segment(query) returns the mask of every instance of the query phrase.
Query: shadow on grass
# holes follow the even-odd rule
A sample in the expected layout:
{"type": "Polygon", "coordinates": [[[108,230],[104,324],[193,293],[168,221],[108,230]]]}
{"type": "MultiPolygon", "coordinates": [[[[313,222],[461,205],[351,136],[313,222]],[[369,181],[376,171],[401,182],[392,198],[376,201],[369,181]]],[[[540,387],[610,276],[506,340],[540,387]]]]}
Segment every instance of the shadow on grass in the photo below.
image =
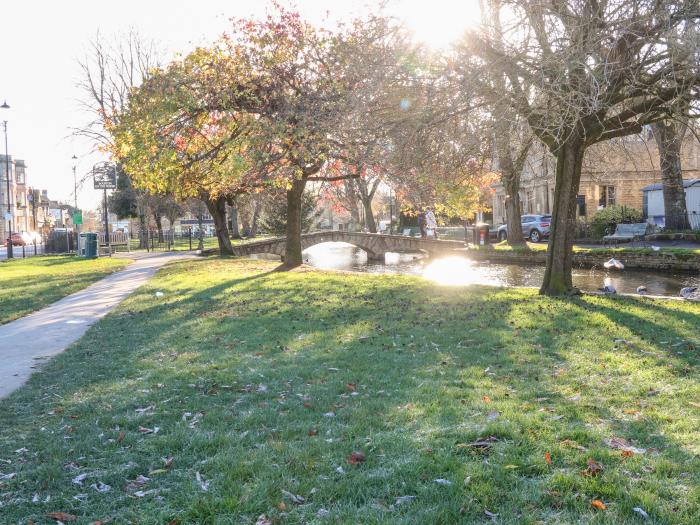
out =
{"type": "MultiPolygon", "coordinates": [[[[530,523],[527,519],[571,522],[589,517],[591,499],[611,500],[609,523],[635,522],[634,505],[656,513],[660,523],[675,522],[672,509],[684,498],[672,476],[688,469],[695,480],[699,472],[685,436],[674,439],[654,416],[637,420],[624,414],[624,407],[673,403],[673,399],[638,396],[654,380],[616,360],[613,340],[620,330],[647,337],[649,327],[624,310],[628,303],[605,303],[603,299],[549,300],[530,291],[483,288],[441,288],[416,278],[325,273],[306,270],[274,273],[274,265],[236,260],[206,260],[169,267],[92,330],[70,351],[51,362],[24,388],[0,404],[0,457],[11,457],[22,445],[30,450],[10,488],[15,499],[30,498],[34,492],[53,494],[54,501],[87,518],[164,522],[177,517],[184,523],[255,522],[257,515],[285,513],[290,522],[311,522],[320,507],[331,509],[340,523],[470,523],[483,521],[484,511],[498,512],[504,523],[530,523]],[[83,504],[71,498],[85,489],[71,485],[64,465],[71,462],[119,490],[83,504]],[[159,469],[168,454],[176,458],[173,468],[146,486],[159,489],[164,500],[129,498],[121,488],[126,480],[159,469]],[[602,445],[603,438],[623,436],[639,446],[653,446],[662,451],[658,460],[646,455],[628,458],[602,445]],[[282,488],[309,498],[306,505],[280,507],[282,488]],[[651,466],[661,472],[646,485],[638,485],[628,476],[651,466]],[[589,456],[607,466],[601,477],[581,476],[589,456]],[[368,460],[359,467],[346,463],[351,450],[364,450],[368,460]],[[390,509],[397,496],[417,495],[417,504],[390,509]],[[488,451],[466,445],[489,435],[495,439],[488,451]],[[213,483],[205,494],[193,479],[197,471],[213,483]],[[144,434],[137,429],[159,426],[158,434],[144,434]],[[154,289],[165,291],[163,300],[153,298],[154,289]],[[437,485],[434,479],[449,479],[453,485],[437,485]],[[553,465],[546,463],[544,453],[552,453],[553,465]]],[[[658,323],[651,331],[659,337],[677,337],[677,330],[658,323]]],[[[28,519],[35,511],[13,504],[11,517],[28,519]]],[[[692,516],[698,505],[690,501],[678,516],[692,516]]],[[[657,302],[643,311],[669,315],[657,302]]],[[[634,363],[637,358],[630,349],[625,358],[634,363]]]]}

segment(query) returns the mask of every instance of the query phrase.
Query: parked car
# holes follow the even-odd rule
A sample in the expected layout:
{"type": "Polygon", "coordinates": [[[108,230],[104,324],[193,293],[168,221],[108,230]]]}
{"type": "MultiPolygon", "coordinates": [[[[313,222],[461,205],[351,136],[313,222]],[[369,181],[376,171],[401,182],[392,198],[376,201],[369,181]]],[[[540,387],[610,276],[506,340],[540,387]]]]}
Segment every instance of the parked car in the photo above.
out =
{"type": "MultiPolygon", "coordinates": [[[[548,238],[550,233],[551,215],[523,215],[521,218],[521,227],[523,236],[532,242],[539,242],[543,239],[548,238]]],[[[503,225],[498,228],[498,240],[502,241],[507,239],[507,225],[503,225]]]]}
{"type": "MultiPolygon", "coordinates": [[[[32,238],[30,234],[26,232],[14,232],[11,238],[13,246],[24,246],[32,243],[32,238]]],[[[8,244],[8,240],[6,240],[5,243],[6,247],[8,244]]]]}

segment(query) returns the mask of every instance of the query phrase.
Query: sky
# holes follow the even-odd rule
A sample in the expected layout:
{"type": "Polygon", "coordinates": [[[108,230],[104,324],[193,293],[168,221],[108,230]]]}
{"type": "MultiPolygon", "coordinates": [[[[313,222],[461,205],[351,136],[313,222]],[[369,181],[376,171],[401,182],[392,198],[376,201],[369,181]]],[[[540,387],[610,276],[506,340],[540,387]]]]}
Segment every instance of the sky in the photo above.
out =
{"type": "MultiPolygon", "coordinates": [[[[107,40],[134,29],[144,38],[155,41],[167,59],[213,41],[226,30],[232,17],[264,16],[270,5],[264,0],[122,0],[115,2],[76,0],[3,0],[0,31],[0,101],[7,101],[11,109],[0,109],[0,120],[8,120],[8,154],[27,163],[27,180],[31,187],[48,190],[50,199],[73,203],[73,164],[79,179],[90,173],[95,162],[107,159],[86,140],[72,136],[72,129],[88,122],[91,116],[80,109],[79,100],[84,96],[77,85],[81,77],[79,61],[85,57],[90,43],[98,33],[107,40]]],[[[388,0],[386,12],[402,20],[418,40],[436,48],[446,47],[476,21],[478,14],[477,0],[388,0]]],[[[374,2],[343,0],[299,0],[293,4],[311,23],[322,24],[330,16],[331,20],[349,18],[367,11],[374,2]]],[[[85,209],[95,208],[101,196],[89,180],[78,190],[78,206],[85,209]]],[[[4,154],[4,137],[1,138],[0,152],[4,154]]]]}

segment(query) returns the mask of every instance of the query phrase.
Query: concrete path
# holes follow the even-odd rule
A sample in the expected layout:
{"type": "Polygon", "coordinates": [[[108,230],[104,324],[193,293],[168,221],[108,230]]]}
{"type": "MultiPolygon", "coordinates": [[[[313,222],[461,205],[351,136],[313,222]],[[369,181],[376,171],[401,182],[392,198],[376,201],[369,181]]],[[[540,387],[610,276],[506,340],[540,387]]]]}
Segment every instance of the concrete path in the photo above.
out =
{"type": "Polygon", "coordinates": [[[12,341],[12,345],[0,345],[0,399],[8,395],[26,382],[36,366],[51,357],[62,352],[75,341],[82,337],[89,327],[113,309],[130,294],[142,285],[164,265],[171,262],[196,257],[187,253],[173,253],[143,254],[124,254],[136,260],[126,268],[103,279],[78,292],[68,296],[45,308],[20,319],[0,326],[0,341],[12,341]]]}

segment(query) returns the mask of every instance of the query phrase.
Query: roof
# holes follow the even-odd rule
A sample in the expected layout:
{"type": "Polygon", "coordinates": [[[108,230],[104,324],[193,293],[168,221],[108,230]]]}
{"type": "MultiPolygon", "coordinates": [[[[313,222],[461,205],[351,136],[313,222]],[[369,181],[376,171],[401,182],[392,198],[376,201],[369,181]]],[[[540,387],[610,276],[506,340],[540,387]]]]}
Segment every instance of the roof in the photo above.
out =
{"type": "MultiPolygon", "coordinates": [[[[642,188],[642,191],[649,191],[662,190],[663,188],[662,183],[657,184],[649,185],[642,188]]],[[[683,183],[684,188],[688,188],[697,184],[700,184],[700,179],[685,179],[683,183]]]]}

